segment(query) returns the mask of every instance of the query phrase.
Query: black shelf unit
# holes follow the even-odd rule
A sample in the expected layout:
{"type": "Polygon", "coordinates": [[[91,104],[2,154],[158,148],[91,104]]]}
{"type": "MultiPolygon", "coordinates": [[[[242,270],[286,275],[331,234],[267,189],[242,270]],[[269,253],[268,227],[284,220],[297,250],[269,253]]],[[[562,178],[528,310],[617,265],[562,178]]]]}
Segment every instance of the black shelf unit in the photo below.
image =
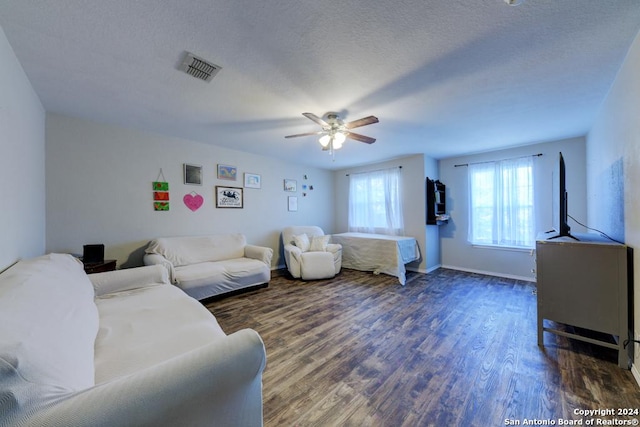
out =
{"type": "Polygon", "coordinates": [[[446,186],[438,180],[432,180],[427,177],[426,182],[427,217],[426,220],[427,225],[438,225],[447,223],[447,219],[441,219],[446,213],[446,186]]]}

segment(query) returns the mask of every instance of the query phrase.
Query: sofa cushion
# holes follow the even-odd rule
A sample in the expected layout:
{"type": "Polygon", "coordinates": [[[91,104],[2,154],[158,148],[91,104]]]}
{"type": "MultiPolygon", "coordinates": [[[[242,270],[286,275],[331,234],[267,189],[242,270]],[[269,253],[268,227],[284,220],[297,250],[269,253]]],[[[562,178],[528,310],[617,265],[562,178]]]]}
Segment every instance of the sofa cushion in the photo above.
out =
{"type": "Polygon", "coordinates": [[[166,284],[151,286],[108,294],[95,298],[100,315],[100,328],[95,345],[96,350],[95,373],[96,383],[100,384],[111,379],[130,374],[157,364],[207,344],[218,338],[226,336],[211,313],[198,302],[173,285],[166,284]]]}
{"type": "Polygon", "coordinates": [[[310,250],[310,241],[308,235],[303,233],[303,234],[293,236],[293,241],[296,247],[297,246],[302,252],[306,252],[310,250]]]}
{"type": "Polygon", "coordinates": [[[309,251],[326,251],[331,235],[325,235],[323,236],[316,236],[312,237],[310,246],[309,251]]]}
{"type": "Polygon", "coordinates": [[[193,298],[200,299],[268,282],[270,278],[270,269],[266,264],[258,260],[246,258],[237,258],[229,260],[216,262],[206,262],[175,268],[176,284],[193,298]]]}
{"type": "Polygon", "coordinates": [[[209,261],[218,261],[242,257],[244,256],[244,248],[246,244],[246,239],[244,235],[237,233],[233,234],[202,236],[175,237],[161,238],[156,239],[151,242],[145,251],[147,253],[153,253],[161,255],[168,259],[175,267],[209,261]]]}
{"type": "Polygon", "coordinates": [[[0,402],[9,397],[24,396],[24,390],[41,386],[41,399],[88,388],[94,385],[94,344],[98,329],[98,312],[94,300],[94,289],[78,260],[67,254],[50,254],[33,259],[21,261],[0,275],[0,310],[3,320],[0,324],[0,361],[6,374],[11,370],[12,386],[0,378],[0,402]]]}

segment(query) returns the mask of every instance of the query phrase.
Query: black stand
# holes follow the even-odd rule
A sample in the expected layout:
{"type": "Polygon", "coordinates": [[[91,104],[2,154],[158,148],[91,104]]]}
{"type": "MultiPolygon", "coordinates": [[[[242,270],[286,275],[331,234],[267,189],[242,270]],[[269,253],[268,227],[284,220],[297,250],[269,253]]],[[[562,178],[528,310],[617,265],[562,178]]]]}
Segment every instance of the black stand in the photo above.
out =
{"type": "Polygon", "coordinates": [[[551,240],[556,239],[562,237],[569,237],[577,241],[580,241],[580,239],[579,239],[571,234],[572,233],[567,233],[565,234],[558,234],[558,235],[547,238],[547,240],[551,240]]]}

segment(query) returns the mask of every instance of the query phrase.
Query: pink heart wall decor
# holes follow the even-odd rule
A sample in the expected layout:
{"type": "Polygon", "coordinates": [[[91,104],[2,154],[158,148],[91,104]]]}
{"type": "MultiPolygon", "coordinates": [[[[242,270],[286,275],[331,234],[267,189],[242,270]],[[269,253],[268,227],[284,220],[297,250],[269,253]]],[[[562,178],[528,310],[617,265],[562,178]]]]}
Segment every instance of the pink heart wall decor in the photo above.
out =
{"type": "Polygon", "coordinates": [[[195,212],[197,210],[203,205],[204,200],[202,196],[198,194],[192,195],[193,194],[188,194],[183,197],[183,201],[186,206],[191,210],[195,212]]]}

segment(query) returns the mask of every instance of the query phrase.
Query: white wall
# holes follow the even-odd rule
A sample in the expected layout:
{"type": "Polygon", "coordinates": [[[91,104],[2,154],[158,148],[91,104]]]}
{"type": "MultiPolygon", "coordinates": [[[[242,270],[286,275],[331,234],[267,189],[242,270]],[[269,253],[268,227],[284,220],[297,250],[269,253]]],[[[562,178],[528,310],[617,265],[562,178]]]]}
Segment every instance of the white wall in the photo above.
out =
{"type": "Polygon", "coordinates": [[[348,215],[349,181],[347,174],[402,166],[402,175],[404,191],[403,202],[403,208],[405,235],[416,238],[421,252],[421,260],[409,263],[406,268],[426,272],[426,251],[425,230],[426,216],[424,156],[420,154],[396,159],[385,162],[341,170],[334,172],[335,188],[335,228],[338,233],[348,231],[348,215]]]}
{"type": "Polygon", "coordinates": [[[43,107],[6,38],[4,32],[0,28],[0,268],[0,272],[19,258],[27,258],[43,254],[45,246],[45,115],[43,107]]]}
{"type": "Polygon", "coordinates": [[[47,251],[82,253],[83,244],[105,243],[105,258],[118,259],[118,265],[127,267],[141,264],[143,250],[150,239],[159,236],[210,234],[240,232],[245,234],[249,243],[272,247],[274,251],[274,266],[285,264],[280,255],[280,230],[287,225],[319,225],[329,233],[333,232],[333,175],[327,171],[289,164],[278,160],[191,141],[167,137],[48,113],[46,129],[47,251]],[[219,185],[243,187],[242,176],[245,172],[260,174],[262,178],[262,189],[244,188],[244,209],[215,209],[214,186],[219,185]],[[152,182],[156,180],[161,169],[170,186],[170,211],[157,213],[152,206],[152,182]],[[204,182],[202,186],[184,185],[182,169],[183,163],[203,165],[204,182]],[[235,165],[239,172],[238,181],[219,180],[216,176],[216,164],[235,165]],[[183,204],[182,198],[193,191],[206,198],[203,207],[193,213],[183,204]],[[297,180],[297,193],[284,192],[284,178],[297,180]],[[298,212],[288,212],[287,196],[298,196],[298,212]],[[302,184],[313,185],[314,189],[302,195],[302,184]]]}
{"type": "MultiPolygon", "coordinates": [[[[633,298],[635,339],[640,340],[640,265],[637,252],[640,247],[640,193],[638,189],[640,182],[640,82],[640,34],[629,50],[628,54],[587,138],[587,181],[589,225],[602,231],[614,238],[624,242],[636,251],[633,260],[634,281],[635,285],[633,298]]],[[[640,360],[640,345],[636,344],[633,372],[636,378],[640,383],[640,372],[637,367],[640,360]]]]}
{"type": "MultiPolygon", "coordinates": [[[[446,203],[448,212],[451,216],[448,224],[440,227],[442,266],[450,268],[533,281],[536,275],[531,270],[535,268],[535,260],[532,251],[502,249],[474,246],[467,241],[468,229],[468,194],[467,167],[454,165],[505,159],[541,153],[544,155],[534,159],[535,181],[536,228],[540,233],[553,228],[553,196],[552,176],[558,162],[558,153],[562,152],[566,163],[567,171],[568,213],[584,224],[587,218],[586,204],[585,167],[585,142],[583,137],[538,144],[498,151],[440,160],[440,179],[447,187],[446,203]]],[[[584,228],[569,220],[572,232],[586,232],[584,228]]]]}

